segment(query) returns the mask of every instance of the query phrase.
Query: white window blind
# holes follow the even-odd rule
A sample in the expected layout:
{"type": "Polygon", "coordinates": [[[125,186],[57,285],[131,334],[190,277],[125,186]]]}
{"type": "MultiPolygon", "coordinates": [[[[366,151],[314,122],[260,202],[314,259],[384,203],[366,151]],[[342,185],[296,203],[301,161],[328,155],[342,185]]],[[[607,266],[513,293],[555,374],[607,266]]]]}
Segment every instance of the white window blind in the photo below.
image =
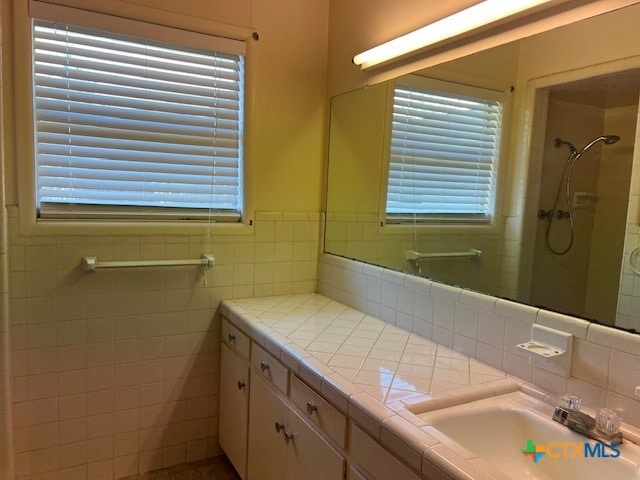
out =
{"type": "Polygon", "coordinates": [[[243,56],[168,45],[158,42],[41,20],[33,20],[33,76],[37,197],[39,216],[45,218],[183,218],[238,221],[242,209],[243,56]]]}
{"type": "Polygon", "coordinates": [[[495,169],[499,152],[502,111],[502,103],[498,101],[428,90],[414,86],[397,85],[394,94],[386,212],[388,221],[418,218],[427,221],[482,222],[489,221],[492,215],[495,190],[495,169]]]}

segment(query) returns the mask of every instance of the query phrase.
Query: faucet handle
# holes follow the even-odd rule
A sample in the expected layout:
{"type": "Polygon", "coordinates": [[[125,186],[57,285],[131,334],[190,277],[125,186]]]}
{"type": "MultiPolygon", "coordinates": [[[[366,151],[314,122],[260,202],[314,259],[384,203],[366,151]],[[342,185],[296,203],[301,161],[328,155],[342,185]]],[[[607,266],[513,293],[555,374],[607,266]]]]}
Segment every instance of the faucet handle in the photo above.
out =
{"type": "Polygon", "coordinates": [[[571,411],[579,411],[582,403],[582,398],[577,395],[573,394],[566,393],[561,395],[558,402],[558,406],[566,410],[571,411]]]}
{"type": "Polygon", "coordinates": [[[596,426],[598,431],[605,434],[610,435],[616,434],[619,430],[621,422],[621,418],[616,411],[605,407],[598,410],[596,417],[596,426]]]}

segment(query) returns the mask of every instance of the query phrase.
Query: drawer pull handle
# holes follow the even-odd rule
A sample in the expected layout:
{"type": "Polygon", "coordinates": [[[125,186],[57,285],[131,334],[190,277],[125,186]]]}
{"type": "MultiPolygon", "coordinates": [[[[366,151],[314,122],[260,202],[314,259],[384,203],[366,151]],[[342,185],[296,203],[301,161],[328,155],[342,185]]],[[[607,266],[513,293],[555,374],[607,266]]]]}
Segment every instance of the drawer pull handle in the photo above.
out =
{"type": "Polygon", "coordinates": [[[275,424],[275,429],[278,434],[279,432],[285,428],[284,424],[282,424],[276,421],[275,424]]]}
{"type": "Polygon", "coordinates": [[[269,365],[264,362],[261,362],[260,367],[260,368],[263,373],[267,370],[269,370],[269,365]]]}
{"type": "Polygon", "coordinates": [[[237,387],[239,391],[240,390],[246,386],[245,382],[238,381],[237,383],[237,387]]]}
{"type": "Polygon", "coordinates": [[[307,402],[306,407],[307,413],[310,415],[314,414],[312,413],[318,411],[318,407],[310,402],[307,402]]]}
{"type": "Polygon", "coordinates": [[[228,335],[228,339],[230,342],[234,342],[236,340],[236,336],[234,334],[230,333],[228,335]]]}
{"type": "Polygon", "coordinates": [[[284,438],[286,443],[289,444],[290,441],[293,441],[294,437],[294,434],[290,432],[285,431],[284,434],[284,438]]]}

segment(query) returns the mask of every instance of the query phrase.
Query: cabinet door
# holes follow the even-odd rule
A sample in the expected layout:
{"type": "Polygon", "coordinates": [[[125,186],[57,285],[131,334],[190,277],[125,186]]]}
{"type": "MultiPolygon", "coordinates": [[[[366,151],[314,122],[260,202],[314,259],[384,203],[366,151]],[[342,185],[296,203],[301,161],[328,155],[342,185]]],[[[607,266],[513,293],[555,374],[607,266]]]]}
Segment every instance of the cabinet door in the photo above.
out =
{"type": "Polygon", "coordinates": [[[242,479],[246,478],[248,421],[249,393],[249,380],[250,370],[248,364],[238,355],[231,350],[226,344],[222,344],[221,351],[220,396],[219,439],[220,444],[242,479]]]}
{"type": "Polygon", "coordinates": [[[298,416],[299,415],[290,409],[288,422],[285,433],[289,438],[287,445],[287,480],[342,480],[344,476],[344,458],[298,416]]]}
{"type": "MultiPolygon", "coordinates": [[[[248,480],[282,480],[286,478],[286,444],[284,438],[284,432],[287,427],[289,409],[285,404],[258,375],[253,375],[251,389],[249,423],[248,480]]],[[[297,480],[302,480],[303,476],[297,480]]]]}

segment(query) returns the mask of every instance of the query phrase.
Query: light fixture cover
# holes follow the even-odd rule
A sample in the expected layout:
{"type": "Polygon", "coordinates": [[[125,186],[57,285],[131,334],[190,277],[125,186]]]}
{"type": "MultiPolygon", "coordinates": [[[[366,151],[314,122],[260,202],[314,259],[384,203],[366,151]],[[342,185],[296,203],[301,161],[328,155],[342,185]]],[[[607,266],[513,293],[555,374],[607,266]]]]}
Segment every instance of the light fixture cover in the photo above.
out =
{"type": "Polygon", "coordinates": [[[353,59],[354,63],[364,69],[369,68],[451,38],[544,4],[553,2],[558,4],[557,0],[486,0],[482,2],[409,33],[389,41],[356,55],[353,59]]]}

